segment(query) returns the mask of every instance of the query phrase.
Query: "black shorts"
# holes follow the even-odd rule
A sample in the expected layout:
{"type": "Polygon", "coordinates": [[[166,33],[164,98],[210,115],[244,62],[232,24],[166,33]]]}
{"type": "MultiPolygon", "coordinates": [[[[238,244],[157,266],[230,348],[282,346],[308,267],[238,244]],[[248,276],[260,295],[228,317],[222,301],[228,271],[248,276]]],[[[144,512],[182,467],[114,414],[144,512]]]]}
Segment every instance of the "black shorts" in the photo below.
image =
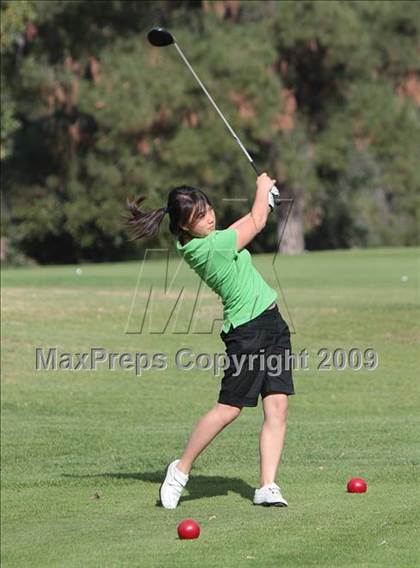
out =
{"type": "Polygon", "coordinates": [[[283,320],[276,303],[273,308],[267,309],[255,318],[235,328],[231,327],[227,333],[222,331],[220,335],[226,346],[226,362],[218,402],[231,405],[253,407],[257,406],[259,394],[263,398],[270,393],[282,393],[288,395],[295,395],[292,373],[293,361],[290,338],[290,333],[287,323],[283,320]]]}

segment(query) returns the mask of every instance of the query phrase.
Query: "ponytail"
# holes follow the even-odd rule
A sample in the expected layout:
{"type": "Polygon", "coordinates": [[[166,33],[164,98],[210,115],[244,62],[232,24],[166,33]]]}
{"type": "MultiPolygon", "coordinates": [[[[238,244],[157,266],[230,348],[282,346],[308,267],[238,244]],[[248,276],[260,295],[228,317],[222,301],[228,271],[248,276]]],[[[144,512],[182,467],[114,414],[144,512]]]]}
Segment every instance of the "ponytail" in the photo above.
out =
{"type": "Polygon", "coordinates": [[[154,236],[158,233],[160,225],[167,211],[167,207],[164,207],[146,212],[141,211],[140,208],[141,204],[145,201],[146,197],[140,196],[137,198],[127,198],[127,207],[129,211],[129,215],[123,218],[123,223],[131,236],[130,241],[144,238],[149,238],[154,236]]]}
{"type": "Polygon", "coordinates": [[[135,198],[127,198],[127,205],[129,212],[128,216],[123,217],[123,223],[132,237],[130,240],[153,237],[157,234],[162,220],[167,212],[169,213],[169,229],[172,234],[177,236],[181,243],[184,244],[189,232],[181,228],[189,222],[194,222],[200,215],[206,211],[207,205],[213,206],[208,196],[202,190],[187,185],[183,185],[174,188],[169,192],[167,200],[167,206],[146,212],[140,210],[140,207],[147,197],[142,196],[135,198]]]}

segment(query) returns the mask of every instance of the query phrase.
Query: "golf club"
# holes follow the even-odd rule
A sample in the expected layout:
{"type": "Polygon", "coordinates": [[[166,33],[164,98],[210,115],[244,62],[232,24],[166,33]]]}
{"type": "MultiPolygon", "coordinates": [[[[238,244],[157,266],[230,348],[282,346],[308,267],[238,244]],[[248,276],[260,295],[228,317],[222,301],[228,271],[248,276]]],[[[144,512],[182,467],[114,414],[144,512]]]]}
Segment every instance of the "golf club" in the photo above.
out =
{"type": "MultiPolygon", "coordinates": [[[[149,41],[153,46],[160,47],[164,47],[173,44],[186,65],[193,75],[208,98],[232,135],[239,145],[258,177],[260,173],[255,164],[252,158],[242,143],[239,138],[226,119],[221,111],[192,67],[172,35],[168,30],[160,27],[155,27],[148,32],[147,37],[149,41]]],[[[280,196],[279,191],[276,186],[273,186],[269,193],[269,205],[271,209],[280,205],[280,196]]]]}

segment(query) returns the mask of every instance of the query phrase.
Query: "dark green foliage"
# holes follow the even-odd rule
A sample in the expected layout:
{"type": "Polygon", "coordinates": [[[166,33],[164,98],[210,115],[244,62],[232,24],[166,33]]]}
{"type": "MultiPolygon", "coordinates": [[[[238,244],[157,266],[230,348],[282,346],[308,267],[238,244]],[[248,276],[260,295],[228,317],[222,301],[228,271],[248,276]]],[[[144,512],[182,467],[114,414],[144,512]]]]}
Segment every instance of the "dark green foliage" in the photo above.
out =
{"type": "MultiPolygon", "coordinates": [[[[41,262],[69,262],[133,258],[145,247],[170,245],[171,239],[165,220],[158,236],[149,242],[129,243],[120,221],[128,194],[146,194],[148,208],[163,206],[170,187],[185,183],[205,189],[215,204],[220,228],[248,211],[255,188],[254,176],[242,154],[172,47],[159,49],[149,46],[145,33],[155,24],[169,27],[194,67],[261,168],[275,176],[286,194],[303,199],[303,214],[296,220],[305,234],[307,248],[319,248],[418,243],[420,214],[417,156],[420,145],[418,60],[420,17],[419,2],[241,2],[238,10],[220,12],[213,3],[190,2],[76,1],[2,2],[2,88],[3,231],[15,248],[41,262]],[[242,197],[244,202],[228,201],[242,197]]],[[[275,247],[276,230],[266,230],[253,246],[255,251],[275,247]]]]}

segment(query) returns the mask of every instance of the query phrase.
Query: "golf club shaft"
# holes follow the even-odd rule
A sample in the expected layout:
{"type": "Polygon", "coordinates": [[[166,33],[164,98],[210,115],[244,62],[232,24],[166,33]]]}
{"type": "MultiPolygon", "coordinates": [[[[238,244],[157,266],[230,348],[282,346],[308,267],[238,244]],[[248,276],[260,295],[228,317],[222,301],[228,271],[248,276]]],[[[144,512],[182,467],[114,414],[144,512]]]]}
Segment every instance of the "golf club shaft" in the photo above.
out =
{"type": "Polygon", "coordinates": [[[173,45],[174,45],[178,52],[189,69],[205,93],[223,121],[230,132],[239,145],[243,152],[246,156],[258,177],[259,172],[253,160],[235,132],[228,122],[219,108],[196,73],[188,61],[186,57],[176,42],[174,41],[173,45]]]}
{"type": "MultiPolygon", "coordinates": [[[[232,135],[239,145],[257,176],[261,174],[260,173],[253,160],[235,132],[226,119],[221,111],[192,67],[181,49],[171,36],[173,43],[179,54],[210,101],[232,135]]],[[[281,203],[280,194],[278,189],[274,184],[268,195],[268,203],[271,210],[272,210],[281,203]]]]}

